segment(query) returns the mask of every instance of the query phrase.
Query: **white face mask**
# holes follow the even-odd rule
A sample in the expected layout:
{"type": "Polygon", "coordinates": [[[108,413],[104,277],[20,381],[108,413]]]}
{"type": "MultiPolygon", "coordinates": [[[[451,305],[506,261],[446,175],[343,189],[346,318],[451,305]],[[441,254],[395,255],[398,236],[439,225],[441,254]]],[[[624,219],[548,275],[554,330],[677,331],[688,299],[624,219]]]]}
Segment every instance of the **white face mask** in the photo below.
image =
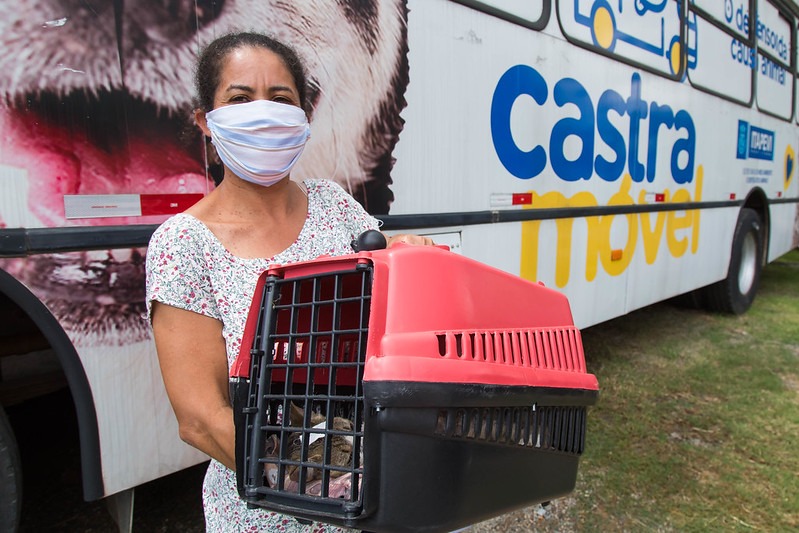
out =
{"type": "Polygon", "coordinates": [[[301,154],[310,135],[310,128],[304,111],[293,105],[264,100],[255,100],[250,102],[220,107],[206,114],[206,121],[211,134],[211,139],[223,164],[241,179],[264,186],[270,186],[287,176],[301,154]]]}

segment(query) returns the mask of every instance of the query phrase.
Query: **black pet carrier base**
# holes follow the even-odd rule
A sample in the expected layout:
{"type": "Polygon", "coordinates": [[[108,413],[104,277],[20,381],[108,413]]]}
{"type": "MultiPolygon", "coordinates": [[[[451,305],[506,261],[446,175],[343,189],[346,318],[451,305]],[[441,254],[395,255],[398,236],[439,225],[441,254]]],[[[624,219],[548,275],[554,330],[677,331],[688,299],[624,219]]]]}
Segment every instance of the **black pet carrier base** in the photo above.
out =
{"type": "Polygon", "coordinates": [[[586,408],[597,400],[597,379],[586,371],[579,331],[574,327],[568,303],[562,294],[436,247],[395,246],[389,249],[272,268],[261,277],[250,312],[241,352],[230,373],[236,430],[237,481],[240,495],[247,503],[298,517],[376,532],[450,531],[521,507],[567,495],[574,488],[580,456],[585,446],[586,408]]]}

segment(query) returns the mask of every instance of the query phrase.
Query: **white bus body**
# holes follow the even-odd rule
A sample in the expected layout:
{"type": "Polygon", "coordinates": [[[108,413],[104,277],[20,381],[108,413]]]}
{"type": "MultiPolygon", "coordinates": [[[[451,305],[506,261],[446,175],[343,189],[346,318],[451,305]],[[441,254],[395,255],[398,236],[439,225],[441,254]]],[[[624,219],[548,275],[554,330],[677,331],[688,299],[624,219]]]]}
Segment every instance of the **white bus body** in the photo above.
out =
{"type": "MultiPolygon", "coordinates": [[[[429,234],[455,251],[562,291],[570,298],[576,325],[586,327],[685,293],[712,309],[744,312],[754,296],[761,266],[797,246],[799,222],[796,31],[799,7],[783,0],[484,0],[419,0],[325,1],[211,0],[103,2],[98,6],[49,0],[0,1],[0,65],[0,317],[4,318],[0,391],[19,390],[12,377],[36,380],[25,368],[50,353],[71,391],[79,419],[85,499],[114,495],[206,459],[178,439],[177,426],[165,394],[144,310],[143,253],[150,234],[167,216],[182,211],[213,188],[201,139],[178,143],[192,109],[192,66],[200,46],[230,29],[266,31],[295,44],[308,63],[314,107],[311,142],[292,178],[325,177],[338,181],[384,221],[386,230],[429,234]]],[[[0,396],[7,407],[28,397],[20,392],[0,396]]]]}

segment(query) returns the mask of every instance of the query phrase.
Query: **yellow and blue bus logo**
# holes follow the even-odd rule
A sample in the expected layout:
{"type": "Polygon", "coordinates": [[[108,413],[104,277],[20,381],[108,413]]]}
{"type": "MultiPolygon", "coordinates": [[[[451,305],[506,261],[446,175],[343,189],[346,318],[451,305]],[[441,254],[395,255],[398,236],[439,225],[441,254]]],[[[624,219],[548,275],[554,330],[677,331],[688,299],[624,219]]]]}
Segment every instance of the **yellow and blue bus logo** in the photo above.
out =
{"type": "MultiPolygon", "coordinates": [[[[611,2],[604,0],[592,2],[589,14],[586,6],[580,6],[586,0],[574,0],[574,21],[590,29],[593,45],[613,53],[618,41],[623,42],[652,54],[667,58],[673,75],[681,72],[685,73],[684,65],[691,69],[696,67],[697,60],[696,15],[689,11],[686,27],[690,36],[687,40],[690,46],[684,52],[679,33],[672,35],[666,35],[665,16],[673,16],[663,13],[670,2],[666,0],[620,0],[611,2]],[[628,16],[623,24],[619,23],[623,14],[632,7],[635,11],[634,20],[646,23],[642,24],[631,23],[628,16]],[[659,27],[658,32],[643,31],[643,28],[654,28],[659,27]]],[[[671,2],[677,11],[676,16],[681,19],[682,4],[678,2],[671,2]]]]}

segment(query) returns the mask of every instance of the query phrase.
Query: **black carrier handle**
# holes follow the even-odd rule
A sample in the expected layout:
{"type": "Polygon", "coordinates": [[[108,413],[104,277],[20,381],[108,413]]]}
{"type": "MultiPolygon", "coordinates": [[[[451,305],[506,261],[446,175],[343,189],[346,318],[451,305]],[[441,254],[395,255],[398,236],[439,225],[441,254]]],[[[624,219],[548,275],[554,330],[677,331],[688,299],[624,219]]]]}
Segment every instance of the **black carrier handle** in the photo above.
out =
{"type": "Polygon", "coordinates": [[[352,240],[351,245],[352,249],[356,252],[365,251],[371,251],[385,249],[387,246],[387,241],[385,235],[379,231],[375,230],[367,230],[359,235],[357,239],[352,240]]]}

